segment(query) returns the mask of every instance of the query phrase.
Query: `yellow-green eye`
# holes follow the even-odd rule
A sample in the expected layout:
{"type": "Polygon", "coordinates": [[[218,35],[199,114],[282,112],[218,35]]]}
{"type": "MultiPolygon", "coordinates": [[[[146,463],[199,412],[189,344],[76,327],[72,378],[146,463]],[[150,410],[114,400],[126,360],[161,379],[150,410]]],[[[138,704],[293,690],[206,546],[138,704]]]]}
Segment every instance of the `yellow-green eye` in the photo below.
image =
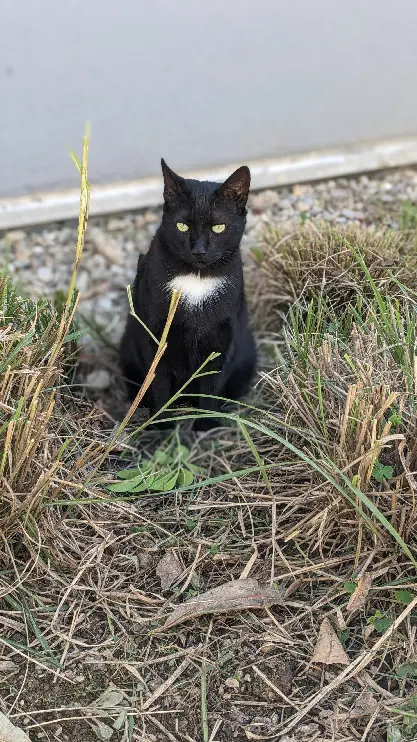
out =
{"type": "Polygon", "coordinates": [[[226,226],[225,224],[217,224],[212,226],[212,231],[217,234],[221,233],[225,230],[226,226]]]}
{"type": "Polygon", "coordinates": [[[181,222],[177,222],[176,225],[177,229],[181,232],[185,232],[189,231],[189,226],[186,224],[181,222]]]}

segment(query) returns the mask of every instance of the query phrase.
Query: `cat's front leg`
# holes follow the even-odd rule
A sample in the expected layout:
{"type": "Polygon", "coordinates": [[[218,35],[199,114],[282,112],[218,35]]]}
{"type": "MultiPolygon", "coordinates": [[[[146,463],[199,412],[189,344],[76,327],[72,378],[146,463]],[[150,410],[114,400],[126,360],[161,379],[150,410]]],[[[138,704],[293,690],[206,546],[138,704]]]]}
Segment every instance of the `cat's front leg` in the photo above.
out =
{"type": "MultiPolygon", "coordinates": [[[[223,404],[221,400],[217,399],[221,385],[222,369],[219,363],[216,369],[217,373],[210,374],[199,379],[198,397],[196,406],[201,410],[212,413],[221,411],[223,404]]],[[[208,430],[219,427],[223,424],[221,418],[213,415],[209,417],[198,417],[194,423],[194,429],[199,431],[208,430]]]]}

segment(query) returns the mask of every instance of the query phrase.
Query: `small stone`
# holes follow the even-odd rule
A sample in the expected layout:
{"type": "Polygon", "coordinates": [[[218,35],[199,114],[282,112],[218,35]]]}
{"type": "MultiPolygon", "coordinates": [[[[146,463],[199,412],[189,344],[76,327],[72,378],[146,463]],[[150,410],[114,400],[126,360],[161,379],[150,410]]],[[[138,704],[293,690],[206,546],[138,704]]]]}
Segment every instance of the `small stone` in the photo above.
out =
{"type": "Polygon", "coordinates": [[[40,245],[36,244],[38,245],[34,245],[31,249],[32,254],[37,255],[43,255],[44,253],[44,247],[40,245]]]}
{"type": "Polygon", "coordinates": [[[85,292],[87,289],[90,281],[90,277],[87,271],[83,270],[80,270],[77,276],[77,287],[81,293],[85,292]]]}
{"type": "MultiPolygon", "coordinates": [[[[113,306],[112,303],[111,299],[107,296],[105,295],[99,299],[97,303],[97,307],[99,311],[99,315],[102,312],[106,313],[107,312],[111,311],[113,306]]],[[[100,317],[97,318],[100,319],[100,317]]]]}
{"type": "Polygon", "coordinates": [[[292,191],[293,195],[298,198],[304,196],[309,190],[311,186],[307,185],[299,184],[297,184],[293,186],[292,191]]]}
{"type": "Polygon", "coordinates": [[[152,555],[146,552],[140,552],[138,556],[138,561],[141,568],[145,569],[149,568],[153,561],[152,555]]]}
{"type": "Polygon", "coordinates": [[[44,283],[48,283],[52,282],[53,278],[53,273],[51,269],[47,266],[41,266],[37,271],[37,278],[44,283]]]}
{"type": "Polygon", "coordinates": [[[331,194],[333,199],[336,200],[346,199],[347,195],[348,195],[345,189],[337,187],[333,189],[331,194]]]}
{"type": "Polygon", "coordinates": [[[351,209],[345,209],[342,211],[342,215],[346,217],[349,220],[360,220],[364,219],[364,215],[363,213],[359,211],[355,211],[351,209]]]}
{"type": "Polygon", "coordinates": [[[18,263],[25,264],[29,264],[30,260],[30,248],[24,243],[20,243],[16,245],[15,252],[15,258],[18,263]]]}
{"type": "Polygon", "coordinates": [[[98,369],[100,370],[93,371],[88,374],[85,381],[85,386],[89,387],[96,390],[102,391],[107,389],[110,385],[111,380],[110,375],[108,371],[103,369],[98,369]]]}
{"type": "Polygon", "coordinates": [[[136,245],[133,240],[126,240],[124,243],[124,247],[125,251],[130,252],[132,252],[136,250],[136,245]]]}
{"type": "Polygon", "coordinates": [[[272,190],[266,190],[258,193],[252,194],[250,201],[251,206],[254,211],[259,212],[267,210],[274,206],[279,204],[280,199],[278,193],[272,190]]]}
{"type": "Polygon", "coordinates": [[[110,218],[107,223],[107,229],[110,231],[118,231],[123,230],[126,225],[126,221],[121,218],[110,218]]]}
{"type": "Polygon", "coordinates": [[[108,234],[103,229],[96,227],[91,228],[88,236],[96,251],[105,258],[108,262],[120,265],[122,264],[122,254],[121,247],[116,239],[108,234]]]}
{"type": "Polygon", "coordinates": [[[22,230],[13,230],[8,232],[7,231],[6,239],[9,245],[14,246],[25,240],[26,237],[26,233],[22,230]]]}
{"type": "Polygon", "coordinates": [[[246,222],[246,227],[247,231],[251,230],[257,226],[259,221],[258,217],[251,211],[248,211],[246,222]]]}
{"type": "Polygon", "coordinates": [[[238,691],[240,687],[239,681],[235,678],[231,677],[228,677],[225,682],[225,686],[230,689],[236,691],[238,691]]]}
{"type": "Polygon", "coordinates": [[[144,223],[148,224],[156,222],[159,222],[159,215],[154,212],[155,211],[147,210],[143,216],[143,219],[144,223]]]}
{"type": "Polygon", "coordinates": [[[90,257],[89,262],[89,270],[92,275],[99,275],[102,273],[106,273],[108,269],[108,262],[103,255],[99,254],[95,254],[90,257]]]}

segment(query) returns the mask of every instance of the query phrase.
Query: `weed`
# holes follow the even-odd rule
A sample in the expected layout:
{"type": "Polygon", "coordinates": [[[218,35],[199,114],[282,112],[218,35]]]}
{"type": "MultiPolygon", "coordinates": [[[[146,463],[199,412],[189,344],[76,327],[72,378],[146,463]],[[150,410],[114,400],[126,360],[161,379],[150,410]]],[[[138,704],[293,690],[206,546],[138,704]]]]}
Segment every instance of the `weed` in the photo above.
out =
{"type": "Polygon", "coordinates": [[[138,464],[137,467],[119,470],[117,476],[122,482],[107,486],[110,492],[125,493],[137,493],[146,491],[165,492],[193,484],[196,475],[202,474],[201,468],[190,462],[191,450],[180,443],[178,428],[164,441],[163,445],[156,449],[151,459],[138,464]]]}

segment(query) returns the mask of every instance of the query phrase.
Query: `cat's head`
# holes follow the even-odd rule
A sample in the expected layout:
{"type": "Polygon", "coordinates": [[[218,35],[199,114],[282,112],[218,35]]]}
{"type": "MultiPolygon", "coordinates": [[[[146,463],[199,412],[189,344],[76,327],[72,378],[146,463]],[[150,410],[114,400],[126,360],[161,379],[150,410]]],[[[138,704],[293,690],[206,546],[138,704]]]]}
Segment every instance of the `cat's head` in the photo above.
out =
{"type": "Polygon", "coordinates": [[[235,254],[239,247],[246,223],[246,205],[250,184],[250,170],[245,166],[238,168],[223,184],[185,179],[173,172],[162,158],[161,162],[164,181],[164,206],[160,234],[166,249],[177,259],[199,270],[227,262],[235,254]]]}

